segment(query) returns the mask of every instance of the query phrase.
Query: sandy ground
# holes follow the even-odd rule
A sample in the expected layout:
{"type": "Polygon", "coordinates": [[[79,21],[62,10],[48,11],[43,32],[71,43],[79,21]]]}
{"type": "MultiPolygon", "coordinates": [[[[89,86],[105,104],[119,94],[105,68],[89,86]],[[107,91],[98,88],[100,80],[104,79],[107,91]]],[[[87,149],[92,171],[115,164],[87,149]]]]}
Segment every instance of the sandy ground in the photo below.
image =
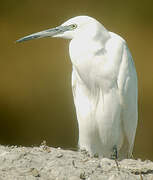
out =
{"type": "Polygon", "coordinates": [[[78,152],[69,150],[65,150],[58,148],[49,147],[43,144],[39,147],[20,147],[14,146],[8,147],[4,146],[0,146],[0,180],[81,180],[119,180],[136,180],[134,179],[143,180],[147,179],[153,180],[153,162],[147,160],[143,162],[140,160],[126,159],[118,162],[118,168],[114,160],[112,160],[105,158],[101,159],[96,157],[89,157],[86,153],[82,152],[78,152]]]}

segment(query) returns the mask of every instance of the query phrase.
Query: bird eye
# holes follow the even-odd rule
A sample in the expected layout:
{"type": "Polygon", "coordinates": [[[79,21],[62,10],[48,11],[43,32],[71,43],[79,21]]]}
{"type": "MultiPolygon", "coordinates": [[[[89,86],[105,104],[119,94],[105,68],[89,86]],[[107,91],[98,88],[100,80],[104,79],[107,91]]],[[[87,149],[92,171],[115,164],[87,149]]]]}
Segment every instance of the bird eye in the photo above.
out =
{"type": "Polygon", "coordinates": [[[77,25],[76,24],[72,24],[72,29],[76,29],[77,27],[77,25]]]}

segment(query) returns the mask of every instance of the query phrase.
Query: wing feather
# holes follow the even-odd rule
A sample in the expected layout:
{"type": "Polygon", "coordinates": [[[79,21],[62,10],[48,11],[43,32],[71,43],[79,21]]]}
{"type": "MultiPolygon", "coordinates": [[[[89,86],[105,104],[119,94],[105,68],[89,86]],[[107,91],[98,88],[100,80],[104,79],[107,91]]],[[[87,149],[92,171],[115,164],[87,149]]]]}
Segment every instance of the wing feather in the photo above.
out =
{"type": "Polygon", "coordinates": [[[121,113],[122,123],[125,135],[126,136],[125,139],[127,139],[128,143],[128,156],[131,157],[133,148],[135,136],[137,126],[138,116],[137,98],[138,94],[137,83],[137,74],[136,72],[134,63],[130,52],[127,46],[126,42],[124,42],[123,45],[123,50],[122,59],[119,71],[118,78],[118,84],[122,109],[121,113]]]}

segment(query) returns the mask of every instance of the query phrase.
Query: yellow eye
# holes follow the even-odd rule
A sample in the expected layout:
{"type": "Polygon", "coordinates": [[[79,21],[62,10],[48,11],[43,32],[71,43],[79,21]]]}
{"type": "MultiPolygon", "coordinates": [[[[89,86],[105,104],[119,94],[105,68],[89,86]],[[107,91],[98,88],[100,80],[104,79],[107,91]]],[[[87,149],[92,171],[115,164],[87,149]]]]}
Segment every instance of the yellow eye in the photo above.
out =
{"type": "Polygon", "coordinates": [[[77,28],[77,25],[76,24],[72,24],[72,28],[75,29],[77,28]]]}

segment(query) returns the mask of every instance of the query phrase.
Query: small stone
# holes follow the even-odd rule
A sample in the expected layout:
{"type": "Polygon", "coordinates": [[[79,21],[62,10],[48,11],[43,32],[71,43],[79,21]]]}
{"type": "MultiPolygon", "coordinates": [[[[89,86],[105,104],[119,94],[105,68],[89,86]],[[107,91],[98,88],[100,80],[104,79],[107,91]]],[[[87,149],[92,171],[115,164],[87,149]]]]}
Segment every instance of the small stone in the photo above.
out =
{"type": "Polygon", "coordinates": [[[46,140],[42,140],[44,141],[41,143],[41,146],[47,146],[46,140]]]}
{"type": "Polygon", "coordinates": [[[51,148],[47,146],[45,146],[44,145],[43,150],[49,153],[51,152],[51,148]]]}
{"type": "Polygon", "coordinates": [[[72,160],[72,164],[74,168],[78,168],[77,167],[74,160],[72,160]]]}
{"type": "Polygon", "coordinates": [[[83,173],[80,173],[80,179],[85,180],[86,178],[85,172],[81,172],[83,173]]]}
{"type": "Polygon", "coordinates": [[[98,153],[95,153],[94,156],[94,158],[98,158],[99,157],[98,153]]]}
{"type": "Polygon", "coordinates": [[[37,169],[36,168],[32,168],[31,171],[32,175],[35,177],[40,177],[40,175],[37,169]]]}
{"type": "Polygon", "coordinates": [[[62,155],[64,154],[60,153],[55,156],[58,158],[60,158],[64,156],[62,155]]]}

